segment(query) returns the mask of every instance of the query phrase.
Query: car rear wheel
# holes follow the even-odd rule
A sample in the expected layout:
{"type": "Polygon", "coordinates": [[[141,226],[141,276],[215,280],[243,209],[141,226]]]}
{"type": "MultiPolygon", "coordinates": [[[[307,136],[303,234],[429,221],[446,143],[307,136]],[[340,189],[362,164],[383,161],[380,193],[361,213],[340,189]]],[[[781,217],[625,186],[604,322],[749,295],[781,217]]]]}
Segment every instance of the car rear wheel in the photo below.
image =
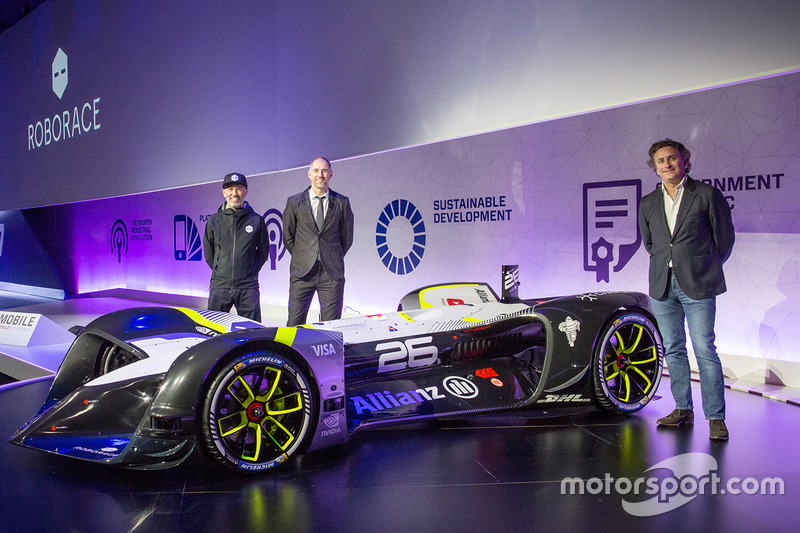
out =
{"type": "Polygon", "coordinates": [[[659,333],[655,325],[650,319],[639,313],[621,313],[612,319],[599,336],[600,342],[596,347],[593,362],[594,391],[599,405],[603,408],[622,413],[631,413],[639,410],[652,400],[660,382],[663,365],[663,344],[659,333]]]}
{"type": "MultiPolygon", "coordinates": [[[[103,345],[101,354],[96,363],[96,375],[101,376],[128,365],[136,362],[142,359],[140,355],[131,351],[127,350],[120,346],[106,341],[101,341],[103,345]]],[[[89,337],[96,339],[98,337],[89,337]]]]}
{"type": "Polygon", "coordinates": [[[299,367],[285,357],[271,352],[258,352],[237,358],[226,365],[214,376],[206,390],[201,412],[201,448],[213,462],[240,471],[260,471],[278,466],[294,455],[304,450],[313,433],[317,411],[315,394],[308,378],[299,367]]]}

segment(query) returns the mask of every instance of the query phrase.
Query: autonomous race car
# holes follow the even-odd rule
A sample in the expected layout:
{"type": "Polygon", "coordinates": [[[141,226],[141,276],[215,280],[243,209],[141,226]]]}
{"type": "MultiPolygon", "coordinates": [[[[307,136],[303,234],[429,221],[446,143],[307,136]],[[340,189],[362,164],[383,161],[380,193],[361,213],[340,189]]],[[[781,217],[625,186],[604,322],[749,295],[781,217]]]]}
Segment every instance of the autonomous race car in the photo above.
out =
{"type": "Polygon", "coordinates": [[[632,413],[644,407],[655,395],[662,374],[663,348],[647,295],[633,292],[604,292],[528,300],[518,298],[518,268],[504,266],[502,298],[487,283],[456,283],[424,287],[403,297],[397,312],[348,318],[298,327],[268,327],[232,314],[175,307],[154,307],[123,310],[100,316],[81,330],[65,356],[40,411],[10,438],[12,443],[60,455],[135,469],[159,469],[179,465],[197,448],[208,461],[243,472],[271,469],[298,455],[346,442],[353,433],[367,427],[449,417],[463,417],[507,410],[551,410],[555,407],[582,407],[632,413]]]}

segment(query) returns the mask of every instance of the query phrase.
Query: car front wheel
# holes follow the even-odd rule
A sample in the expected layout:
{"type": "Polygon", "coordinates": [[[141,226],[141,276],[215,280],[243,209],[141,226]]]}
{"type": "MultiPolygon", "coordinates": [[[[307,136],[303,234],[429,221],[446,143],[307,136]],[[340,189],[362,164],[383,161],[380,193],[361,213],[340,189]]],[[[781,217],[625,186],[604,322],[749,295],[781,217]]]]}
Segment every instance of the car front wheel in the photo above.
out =
{"type": "Polygon", "coordinates": [[[599,337],[600,341],[595,350],[593,361],[594,390],[599,405],[603,408],[622,413],[631,413],[639,410],[652,400],[660,382],[663,365],[663,346],[661,337],[654,323],[644,315],[632,312],[616,315],[603,330],[599,337]]]}
{"type": "Polygon", "coordinates": [[[200,444],[203,451],[213,462],[240,471],[260,471],[276,467],[304,449],[313,434],[316,411],[314,390],[309,379],[299,367],[282,355],[270,352],[256,352],[240,357],[228,363],[211,379],[202,402],[200,432],[200,444]]]}

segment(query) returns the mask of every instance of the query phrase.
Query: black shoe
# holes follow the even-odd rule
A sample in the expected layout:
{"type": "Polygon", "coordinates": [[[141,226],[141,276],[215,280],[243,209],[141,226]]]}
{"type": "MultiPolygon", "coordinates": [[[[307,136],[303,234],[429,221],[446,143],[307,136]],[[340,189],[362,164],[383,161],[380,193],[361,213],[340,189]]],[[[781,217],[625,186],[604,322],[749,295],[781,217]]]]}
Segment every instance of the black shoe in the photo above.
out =
{"type": "Polygon", "coordinates": [[[688,410],[674,409],[670,414],[657,420],[658,425],[675,427],[684,424],[693,424],[694,418],[693,410],[688,410]]]}
{"type": "Polygon", "coordinates": [[[720,419],[713,419],[709,421],[710,432],[709,430],[709,438],[713,440],[729,440],[729,433],[724,420],[720,419]]]}

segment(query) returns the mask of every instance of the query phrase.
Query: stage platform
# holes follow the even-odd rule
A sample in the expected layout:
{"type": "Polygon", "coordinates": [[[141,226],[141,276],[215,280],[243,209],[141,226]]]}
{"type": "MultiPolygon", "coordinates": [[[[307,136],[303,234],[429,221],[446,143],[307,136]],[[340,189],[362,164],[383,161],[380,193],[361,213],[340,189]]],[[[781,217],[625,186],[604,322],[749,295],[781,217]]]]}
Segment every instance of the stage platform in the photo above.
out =
{"type": "MultiPolygon", "coordinates": [[[[0,531],[63,532],[347,531],[352,532],[491,531],[495,532],[616,530],[625,531],[796,531],[800,518],[800,507],[796,503],[800,478],[797,444],[800,434],[800,411],[790,391],[749,391],[738,385],[726,392],[730,442],[709,441],[707,423],[701,419],[699,386],[695,384],[697,425],[674,429],[656,427],[655,420],[672,409],[668,377],[661,382],[660,398],[635,415],[617,416],[596,412],[565,414],[550,412],[536,418],[518,413],[366,431],[355,434],[347,445],[307,455],[267,475],[245,476],[211,470],[194,457],[175,469],[152,472],[122,470],[49,455],[9,444],[6,439],[40,408],[52,378],[46,376],[0,386],[0,531]],[[650,480],[661,494],[684,491],[661,502],[645,491],[650,480]],[[781,489],[783,494],[760,494],[761,489],[781,489]],[[638,497],[631,491],[637,480],[642,480],[638,497]],[[682,462],[691,453],[695,463],[682,462]]],[[[41,312],[65,327],[83,323],[113,306],[132,307],[144,302],[99,299],[95,301],[28,302],[16,307],[41,312]]]]}

